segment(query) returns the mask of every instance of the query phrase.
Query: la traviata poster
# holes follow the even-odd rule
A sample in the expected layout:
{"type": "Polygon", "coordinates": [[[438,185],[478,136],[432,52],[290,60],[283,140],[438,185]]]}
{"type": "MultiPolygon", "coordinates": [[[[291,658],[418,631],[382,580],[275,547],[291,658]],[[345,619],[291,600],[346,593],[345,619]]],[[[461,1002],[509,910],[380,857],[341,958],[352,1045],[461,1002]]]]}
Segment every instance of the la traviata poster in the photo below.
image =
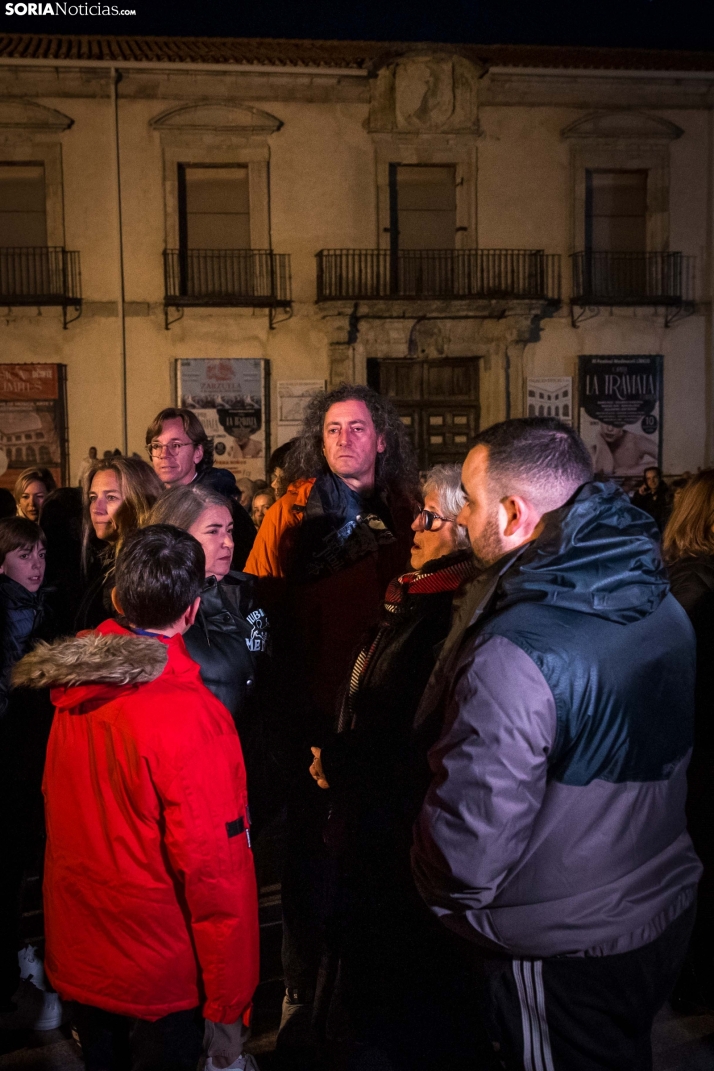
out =
{"type": "Polygon", "coordinates": [[[661,467],[662,445],[662,355],[582,355],[579,359],[579,412],[580,434],[591,453],[596,474],[629,482],[634,477],[641,477],[647,465],[661,467]]]}
{"type": "Polygon", "coordinates": [[[66,367],[58,364],[0,364],[0,486],[13,489],[17,478],[24,469],[31,467],[42,467],[50,470],[58,486],[66,484],[68,460],[66,410],[66,367]]]}

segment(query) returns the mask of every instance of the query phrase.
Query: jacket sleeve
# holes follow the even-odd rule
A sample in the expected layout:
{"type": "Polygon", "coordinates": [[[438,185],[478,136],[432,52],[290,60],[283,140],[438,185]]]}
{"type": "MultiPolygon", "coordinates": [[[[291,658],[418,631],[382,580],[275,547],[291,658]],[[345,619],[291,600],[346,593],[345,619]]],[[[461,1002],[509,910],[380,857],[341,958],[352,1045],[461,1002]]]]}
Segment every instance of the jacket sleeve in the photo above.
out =
{"type": "Polygon", "coordinates": [[[412,858],[414,877],[420,893],[430,908],[453,928],[462,929],[457,916],[467,916],[489,906],[523,855],[545,794],[548,756],[554,744],[556,732],[555,702],[544,678],[532,659],[508,639],[499,636],[478,638],[458,664],[446,711],[445,730],[429,756],[434,777],[416,825],[412,858]]]}
{"type": "Polygon", "coordinates": [[[160,788],[165,824],[165,843],[169,859],[182,885],[205,992],[204,1017],[214,1022],[233,1023],[246,1013],[258,982],[258,931],[257,892],[253,861],[247,833],[248,819],[243,760],[237,733],[224,733],[186,757],[166,788],[160,788]]]}
{"type": "Polygon", "coordinates": [[[268,577],[281,578],[285,576],[284,553],[281,553],[281,543],[285,526],[284,522],[285,514],[283,503],[280,499],[268,509],[258,531],[250,553],[244,567],[244,571],[259,577],[268,577]]]}

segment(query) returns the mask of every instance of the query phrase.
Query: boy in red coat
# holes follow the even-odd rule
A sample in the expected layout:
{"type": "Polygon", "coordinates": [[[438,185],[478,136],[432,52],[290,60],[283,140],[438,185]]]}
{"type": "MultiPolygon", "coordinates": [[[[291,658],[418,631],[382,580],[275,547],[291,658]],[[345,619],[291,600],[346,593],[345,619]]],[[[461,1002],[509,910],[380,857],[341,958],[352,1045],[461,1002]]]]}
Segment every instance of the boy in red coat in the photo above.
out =
{"type": "Polygon", "coordinates": [[[194,1071],[201,1053],[200,1012],[205,1016],[206,1068],[255,1068],[252,1058],[241,1055],[258,975],[257,894],[250,840],[244,765],[239,740],[229,711],[203,686],[197,665],[188,657],[182,635],[194,621],[204,578],[204,551],[191,535],[170,525],[155,525],[131,534],[117,559],[114,598],[124,623],[108,620],[95,631],[49,645],[43,643],[17,665],[14,683],[52,687],[56,712],[48,748],[44,785],[48,837],[45,874],[46,970],[61,997],[77,1002],[76,1022],[88,1071],[139,1067],[153,1071],[194,1071]]]}

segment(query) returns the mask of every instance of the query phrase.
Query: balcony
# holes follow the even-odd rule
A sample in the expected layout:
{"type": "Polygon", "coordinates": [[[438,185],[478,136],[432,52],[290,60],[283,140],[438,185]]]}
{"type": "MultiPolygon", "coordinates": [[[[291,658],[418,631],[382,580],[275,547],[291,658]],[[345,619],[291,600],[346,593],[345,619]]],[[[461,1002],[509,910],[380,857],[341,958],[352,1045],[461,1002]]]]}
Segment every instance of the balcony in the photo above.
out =
{"type": "Polygon", "coordinates": [[[164,251],[165,308],[206,307],[291,307],[291,296],[290,258],[288,254],[276,254],[269,250],[186,250],[168,249],[164,251]]]}
{"type": "Polygon", "coordinates": [[[677,252],[667,253],[645,252],[639,253],[595,252],[579,252],[572,255],[572,304],[583,308],[601,306],[638,306],[647,305],[680,308],[693,306],[694,286],[694,258],[677,252]]]}
{"type": "Polygon", "coordinates": [[[559,254],[546,254],[540,250],[493,249],[443,250],[323,249],[317,255],[317,300],[419,299],[515,299],[559,302],[561,289],[559,254]]]}
{"type": "Polygon", "coordinates": [[[63,324],[65,328],[82,313],[81,280],[79,252],[57,247],[34,246],[30,247],[0,247],[0,305],[11,307],[24,306],[61,306],[63,311],[63,324]],[[77,316],[68,319],[68,311],[71,307],[77,311],[77,316]]]}

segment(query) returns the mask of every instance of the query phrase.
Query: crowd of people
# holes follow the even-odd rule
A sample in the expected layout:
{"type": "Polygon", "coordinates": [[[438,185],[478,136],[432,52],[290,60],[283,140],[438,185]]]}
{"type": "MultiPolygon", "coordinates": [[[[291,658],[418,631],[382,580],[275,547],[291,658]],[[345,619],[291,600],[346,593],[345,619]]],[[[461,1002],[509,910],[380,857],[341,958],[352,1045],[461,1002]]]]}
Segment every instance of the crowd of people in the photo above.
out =
{"type": "Polygon", "coordinates": [[[406,429],[389,401],[366,386],[346,384],[313,397],[300,435],[273,453],[263,486],[214,466],[211,441],[193,409],[165,408],[146,430],[147,458],[90,450],[76,487],[59,488],[46,468],[23,471],[0,522],[0,853],[0,1028],[49,1027],[71,1018],[88,1071],[256,1071],[247,1047],[260,964],[255,850],[263,829],[282,828],[282,963],[285,985],[277,1047],[285,1069],[319,1067],[335,1046],[349,1071],[648,1071],[653,1018],[668,998],[714,1009],[714,797],[710,790],[714,735],[709,720],[714,658],[714,470],[702,471],[671,491],[652,467],[631,500],[617,485],[595,479],[591,455],[573,429],[553,418],[515,418],[481,431],[462,465],[441,464],[420,475],[406,429]],[[30,981],[19,926],[24,874],[43,868],[45,959],[30,981]]]}

